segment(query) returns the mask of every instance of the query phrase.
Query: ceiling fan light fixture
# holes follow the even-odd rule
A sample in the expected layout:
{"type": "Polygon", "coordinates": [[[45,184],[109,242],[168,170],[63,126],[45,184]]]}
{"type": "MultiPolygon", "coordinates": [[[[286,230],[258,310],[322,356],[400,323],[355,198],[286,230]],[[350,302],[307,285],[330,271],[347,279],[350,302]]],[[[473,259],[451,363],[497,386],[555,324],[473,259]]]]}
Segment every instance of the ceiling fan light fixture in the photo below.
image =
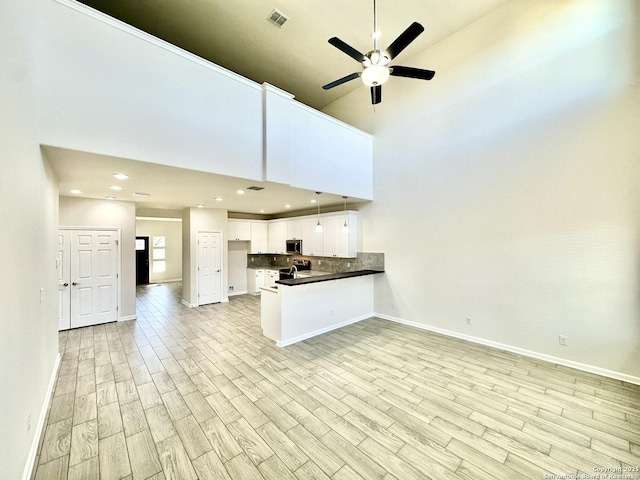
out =
{"type": "Polygon", "coordinates": [[[362,74],[362,80],[365,85],[372,87],[384,84],[389,78],[390,74],[390,70],[388,67],[380,65],[372,65],[366,68],[365,69],[362,74]]]}

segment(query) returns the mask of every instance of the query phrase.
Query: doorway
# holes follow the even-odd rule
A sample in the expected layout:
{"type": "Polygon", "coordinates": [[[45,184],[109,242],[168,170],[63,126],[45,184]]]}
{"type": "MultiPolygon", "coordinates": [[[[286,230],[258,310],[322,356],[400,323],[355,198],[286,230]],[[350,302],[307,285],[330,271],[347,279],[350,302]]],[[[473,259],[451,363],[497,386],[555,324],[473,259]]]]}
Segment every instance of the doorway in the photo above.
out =
{"type": "Polygon", "coordinates": [[[58,318],[59,330],[82,327],[116,321],[118,320],[119,300],[119,244],[120,232],[116,229],[87,230],[83,229],[60,229],[58,236],[57,264],[58,274],[58,318]]]}
{"type": "Polygon", "coordinates": [[[145,285],[149,284],[149,236],[144,237],[136,237],[136,285],[145,285]]]}

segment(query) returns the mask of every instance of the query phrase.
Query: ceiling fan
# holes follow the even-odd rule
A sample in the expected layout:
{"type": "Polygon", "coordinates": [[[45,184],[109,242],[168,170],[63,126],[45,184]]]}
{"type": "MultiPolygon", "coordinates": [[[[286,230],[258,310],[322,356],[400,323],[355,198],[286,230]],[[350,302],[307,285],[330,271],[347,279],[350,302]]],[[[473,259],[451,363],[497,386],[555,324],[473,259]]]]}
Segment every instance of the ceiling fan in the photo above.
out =
{"type": "Polygon", "coordinates": [[[347,82],[360,77],[365,85],[370,86],[372,105],[381,103],[382,85],[392,76],[405,77],[426,80],[430,80],[435,76],[435,71],[403,66],[392,66],[388,64],[396,57],[425,30],[420,23],[414,22],[392,42],[386,50],[379,50],[378,45],[379,32],[377,26],[377,15],[376,0],[374,0],[374,31],[372,35],[374,42],[373,50],[364,55],[343,41],[336,37],[329,38],[329,43],[362,64],[364,71],[353,73],[325,85],[321,88],[328,90],[347,82]]]}

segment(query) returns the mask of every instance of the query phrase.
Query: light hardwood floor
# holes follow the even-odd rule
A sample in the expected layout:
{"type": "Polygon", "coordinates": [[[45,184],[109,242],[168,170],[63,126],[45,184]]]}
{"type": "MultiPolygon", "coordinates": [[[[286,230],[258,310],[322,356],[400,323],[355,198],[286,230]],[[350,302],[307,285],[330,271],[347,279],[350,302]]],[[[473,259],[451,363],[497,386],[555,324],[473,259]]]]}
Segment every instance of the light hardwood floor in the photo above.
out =
{"type": "MultiPolygon", "coordinates": [[[[138,288],[138,320],[60,332],[61,366],[34,474],[36,480],[75,479],[334,479],[544,479],[545,475],[596,474],[594,468],[640,467],[640,387],[373,318],[280,350],[260,333],[260,297],[234,296],[229,303],[189,309],[179,303],[181,283],[138,288]]],[[[623,472],[640,478],[640,472],[623,472]]]]}

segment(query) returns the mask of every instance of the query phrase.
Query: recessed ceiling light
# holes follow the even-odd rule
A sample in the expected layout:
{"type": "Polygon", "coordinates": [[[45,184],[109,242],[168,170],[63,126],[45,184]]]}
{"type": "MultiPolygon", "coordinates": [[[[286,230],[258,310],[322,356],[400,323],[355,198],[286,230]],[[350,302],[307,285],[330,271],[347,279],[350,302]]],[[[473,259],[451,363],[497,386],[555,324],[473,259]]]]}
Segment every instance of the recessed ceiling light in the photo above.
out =
{"type": "Polygon", "coordinates": [[[105,199],[110,200],[115,200],[118,198],[114,196],[105,196],[105,199]]]}
{"type": "Polygon", "coordinates": [[[70,193],[74,194],[78,195],[76,194],[81,194],[82,192],[82,191],[77,189],[74,189],[70,190],[70,193]]]}
{"type": "Polygon", "coordinates": [[[317,201],[316,199],[313,199],[309,202],[314,203],[318,202],[317,201]]]}
{"type": "Polygon", "coordinates": [[[266,210],[262,209],[261,208],[260,213],[265,213],[265,211],[266,210]]]}
{"type": "Polygon", "coordinates": [[[291,205],[287,204],[286,203],[285,208],[289,209],[287,208],[291,208],[291,205]]]}
{"type": "Polygon", "coordinates": [[[202,204],[199,204],[195,206],[198,208],[203,208],[206,206],[202,204]]]}
{"type": "Polygon", "coordinates": [[[244,190],[240,189],[235,192],[240,195],[241,195],[245,193],[244,190]]]}
{"type": "Polygon", "coordinates": [[[112,175],[117,179],[122,180],[127,180],[129,177],[129,175],[124,174],[120,173],[116,173],[112,175]]]}
{"type": "Polygon", "coordinates": [[[133,194],[134,196],[143,197],[149,197],[152,196],[148,193],[140,192],[134,192],[133,194]]]}
{"type": "Polygon", "coordinates": [[[219,202],[223,201],[223,198],[221,197],[216,197],[215,200],[219,202]]]}
{"type": "Polygon", "coordinates": [[[115,191],[119,191],[122,190],[122,187],[115,185],[113,185],[109,187],[111,189],[115,191]]]}

